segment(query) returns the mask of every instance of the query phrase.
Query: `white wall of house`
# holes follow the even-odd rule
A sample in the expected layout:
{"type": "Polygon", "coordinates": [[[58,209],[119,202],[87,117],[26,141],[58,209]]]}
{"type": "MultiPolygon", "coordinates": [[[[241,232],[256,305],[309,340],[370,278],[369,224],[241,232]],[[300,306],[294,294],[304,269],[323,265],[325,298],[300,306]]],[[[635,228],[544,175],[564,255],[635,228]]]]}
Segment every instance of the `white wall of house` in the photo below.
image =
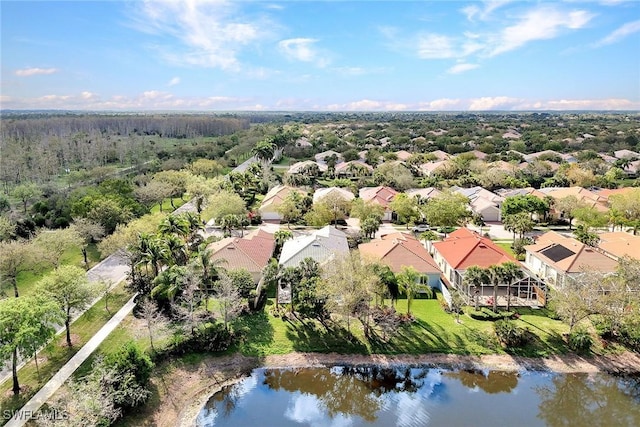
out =
{"type": "Polygon", "coordinates": [[[281,217],[279,213],[270,207],[268,207],[263,209],[259,209],[259,210],[262,220],[268,220],[272,221],[277,220],[281,220],[281,217]]]}

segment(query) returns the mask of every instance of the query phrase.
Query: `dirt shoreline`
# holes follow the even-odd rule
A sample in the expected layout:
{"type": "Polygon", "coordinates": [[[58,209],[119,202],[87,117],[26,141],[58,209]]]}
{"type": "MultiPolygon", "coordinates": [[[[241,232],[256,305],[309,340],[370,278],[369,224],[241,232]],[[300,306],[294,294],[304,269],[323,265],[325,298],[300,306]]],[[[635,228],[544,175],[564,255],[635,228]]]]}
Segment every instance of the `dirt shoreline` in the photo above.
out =
{"type": "Polygon", "coordinates": [[[358,355],[307,353],[293,353],[269,356],[264,358],[246,357],[239,354],[220,357],[207,357],[197,364],[173,367],[169,373],[154,380],[155,385],[162,391],[161,401],[151,410],[141,415],[136,425],[147,426],[166,426],[193,427],[198,413],[211,395],[226,385],[240,380],[256,367],[300,367],[350,365],[379,365],[383,366],[404,365],[419,365],[448,368],[477,369],[490,369],[511,371],[538,370],[562,373],[593,373],[602,372],[616,374],[640,374],[640,354],[628,352],[614,355],[586,357],[571,354],[539,358],[521,357],[506,355],[469,356],[446,354],[402,355],[358,355]]]}

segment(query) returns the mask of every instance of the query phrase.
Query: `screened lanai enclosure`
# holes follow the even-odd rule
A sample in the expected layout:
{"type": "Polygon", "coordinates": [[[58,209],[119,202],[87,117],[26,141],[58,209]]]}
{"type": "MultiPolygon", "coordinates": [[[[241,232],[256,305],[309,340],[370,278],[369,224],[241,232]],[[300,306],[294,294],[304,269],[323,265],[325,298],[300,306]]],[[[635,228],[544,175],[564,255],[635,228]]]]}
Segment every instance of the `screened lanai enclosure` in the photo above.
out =
{"type": "MultiPolygon", "coordinates": [[[[524,277],[510,285],[510,305],[513,307],[540,307],[545,306],[547,295],[547,285],[532,273],[523,268],[522,270],[524,277]]],[[[464,280],[464,270],[455,270],[453,273],[453,282],[446,280],[443,276],[442,280],[447,287],[453,287],[461,293],[467,304],[474,305],[477,297],[479,305],[489,306],[493,305],[494,287],[490,282],[477,287],[464,280]]],[[[498,294],[497,306],[506,308],[509,285],[506,283],[500,283],[498,289],[498,294]]]]}

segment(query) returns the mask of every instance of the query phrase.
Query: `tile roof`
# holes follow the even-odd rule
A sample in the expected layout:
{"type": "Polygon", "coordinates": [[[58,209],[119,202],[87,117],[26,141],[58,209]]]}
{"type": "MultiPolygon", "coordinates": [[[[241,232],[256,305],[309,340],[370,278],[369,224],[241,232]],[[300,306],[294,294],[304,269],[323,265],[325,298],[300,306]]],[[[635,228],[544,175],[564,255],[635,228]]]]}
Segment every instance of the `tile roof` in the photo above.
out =
{"type": "Polygon", "coordinates": [[[400,273],[403,266],[413,266],[418,272],[426,274],[430,273],[439,274],[440,270],[431,256],[428,252],[416,238],[411,235],[403,233],[393,233],[384,236],[380,239],[373,240],[359,245],[360,253],[364,256],[369,256],[379,260],[384,264],[389,266],[394,273],[400,273]]]}
{"type": "Polygon", "coordinates": [[[273,234],[267,233],[261,230],[258,230],[242,238],[229,237],[213,243],[208,247],[212,252],[211,259],[215,260],[222,259],[226,261],[223,267],[231,270],[244,268],[252,273],[260,273],[267,264],[273,253],[275,246],[275,240],[273,234]]]}
{"type": "Polygon", "coordinates": [[[397,191],[392,188],[384,186],[379,186],[377,187],[364,187],[359,190],[359,197],[365,201],[372,201],[379,204],[384,207],[387,208],[390,203],[393,199],[398,193],[397,191]]]}
{"type": "Polygon", "coordinates": [[[268,206],[278,206],[287,196],[290,192],[294,191],[298,192],[302,194],[306,194],[304,191],[298,188],[282,185],[277,185],[270,190],[265,196],[261,204],[260,209],[262,209],[268,206]]]}
{"type": "Polygon", "coordinates": [[[599,248],[616,257],[621,257],[628,256],[635,259],[640,260],[640,236],[634,235],[624,232],[609,232],[605,233],[599,234],[600,241],[598,245],[599,248]]]}
{"type": "Polygon", "coordinates": [[[320,188],[316,189],[313,195],[313,203],[316,203],[325,197],[331,194],[336,194],[341,197],[345,200],[349,201],[354,199],[355,195],[349,190],[337,187],[331,187],[327,188],[320,188]]]}
{"type": "Polygon", "coordinates": [[[487,268],[491,265],[500,264],[510,261],[517,262],[513,257],[489,239],[481,236],[477,233],[463,227],[451,233],[445,240],[438,242],[434,242],[432,246],[447,262],[453,269],[464,269],[475,265],[483,268],[487,268]]]}
{"type": "Polygon", "coordinates": [[[310,257],[319,262],[322,263],[332,258],[337,253],[347,253],[349,249],[346,234],[332,226],[327,226],[308,235],[303,235],[286,241],[283,246],[279,261],[280,265],[295,266],[306,257],[310,257]]]}
{"type": "Polygon", "coordinates": [[[548,265],[553,267],[557,270],[567,273],[577,273],[582,272],[585,267],[596,271],[607,272],[614,272],[618,264],[617,261],[593,248],[586,245],[572,238],[563,236],[555,232],[551,231],[539,237],[535,244],[531,245],[525,246],[526,251],[534,254],[548,265]]]}
{"type": "Polygon", "coordinates": [[[291,165],[287,171],[287,173],[291,174],[295,174],[304,172],[306,167],[313,165],[317,166],[320,172],[325,172],[329,168],[325,164],[321,164],[314,161],[308,160],[306,161],[297,162],[291,165]]]}

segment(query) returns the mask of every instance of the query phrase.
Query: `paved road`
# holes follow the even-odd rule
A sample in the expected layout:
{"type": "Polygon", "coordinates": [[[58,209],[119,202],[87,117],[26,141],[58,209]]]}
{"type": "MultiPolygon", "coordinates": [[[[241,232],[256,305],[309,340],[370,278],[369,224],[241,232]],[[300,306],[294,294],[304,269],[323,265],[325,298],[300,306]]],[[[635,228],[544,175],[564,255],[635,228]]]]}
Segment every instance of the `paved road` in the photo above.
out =
{"type": "MultiPolygon", "coordinates": [[[[102,280],[111,282],[113,286],[126,279],[128,270],[127,261],[118,254],[113,254],[102,261],[87,272],[87,277],[92,284],[102,280]]],[[[11,378],[11,367],[9,364],[0,370],[0,384],[11,378]]],[[[73,322],[99,301],[102,295],[97,295],[86,310],[78,311],[73,312],[72,322],[73,322]]],[[[59,335],[65,331],[64,325],[57,326],[56,334],[59,335]]],[[[20,362],[17,369],[22,368],[29,360],[20,362]]]]}
{"type": "Polygon", "coordinates": [[[28,422],[30,417],[38,411],[41,407],[60,387],[75,371],[97,348],[103,341],[120,323],[132,310],[135,305],[135,294],[87,343],[52,377],[50,381],[43,386],[4,427],[19,427],[23,426],[28,422]]]}

